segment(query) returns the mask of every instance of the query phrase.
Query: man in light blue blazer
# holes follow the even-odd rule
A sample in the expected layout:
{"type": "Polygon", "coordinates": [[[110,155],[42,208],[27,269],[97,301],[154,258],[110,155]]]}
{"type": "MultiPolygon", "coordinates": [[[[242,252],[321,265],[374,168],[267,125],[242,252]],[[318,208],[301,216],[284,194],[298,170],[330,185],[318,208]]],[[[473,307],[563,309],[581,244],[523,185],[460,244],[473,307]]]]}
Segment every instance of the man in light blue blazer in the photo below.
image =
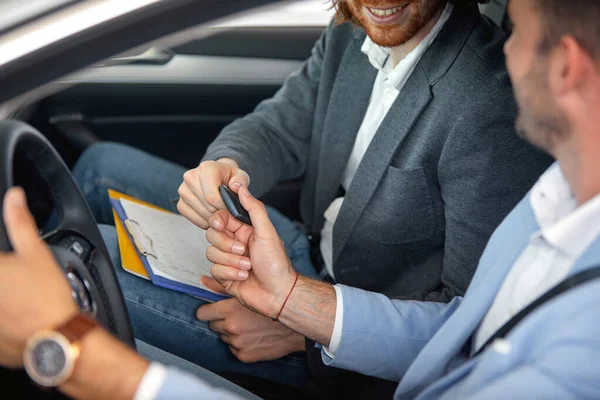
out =
{"type": "MultiPolygon", "coordinates": [[[[224,211],[212,216],[207,236],[213,245],[207,255],[214,264],[212,272],[219,285],[246,307],[280,322],[321,344],[324,363],[398,382],[395,399],[600,398],[600,279],[591,280],[543,303],[501,338],[490,340],[502,326],[565,280],[600,265],[600,38],[596,24],[600,17],[600,3],[595,0],[518,0],[508,6],[516,29],[505,50],[520,112],[516,126],[524,138],[555,156],[558,162],[547,171],[492,235],[467,294],[448,303],[393,300],[383,295],[341,285],[333,285],[296,275],[264,207],[245,187],[239,189],[241,204],[250,212],[253,228],[236,220],[224,211]],[[244,246],[244,255],[232,254],[233,245],[244,246]],[[251,263],[251,270],[238,268],[244,260],[251,263]]],[[[0,265],[11,270],[0,282],[0,366],[20,367],[26,340],[38,330],[63,323],[78,312],[65,280],[40,238],[21,189],[11,189],[4,198],[4,219],[15,254],[0,254],[0,265]]],[[[75,398],[201,399],[229,399],[253,396],[241,390],[235,395],[206,384],[206,380],[223,387],[223,383],[203,373],[205,381],[156,363],[150,364],[98,327],[82,337],[79,364],[59,389],[75,398]]]]}

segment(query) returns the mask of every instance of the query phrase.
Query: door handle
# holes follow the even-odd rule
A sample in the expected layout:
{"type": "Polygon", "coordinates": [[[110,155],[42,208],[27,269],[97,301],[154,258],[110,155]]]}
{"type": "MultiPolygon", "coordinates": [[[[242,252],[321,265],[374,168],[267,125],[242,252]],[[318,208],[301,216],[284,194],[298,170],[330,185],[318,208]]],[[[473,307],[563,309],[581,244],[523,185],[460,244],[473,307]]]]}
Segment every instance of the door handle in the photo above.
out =
{"type": "Polygon", "coordinates": [[[175,53],[170,50],[156,47],[151,47],[139,55],[118,57],[107,60],[99,65],[102,66],[136,65],[164,65],[173,59],[175,53]]]}

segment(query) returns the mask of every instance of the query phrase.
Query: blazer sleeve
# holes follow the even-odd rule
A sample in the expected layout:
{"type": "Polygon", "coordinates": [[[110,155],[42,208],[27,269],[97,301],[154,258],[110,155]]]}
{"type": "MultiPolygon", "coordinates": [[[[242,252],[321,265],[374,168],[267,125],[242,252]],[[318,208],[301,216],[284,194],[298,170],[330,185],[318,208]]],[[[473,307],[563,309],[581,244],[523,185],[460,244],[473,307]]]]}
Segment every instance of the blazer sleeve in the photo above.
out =
{"type": "Polygon", "coordinates": [[[288,77],[279,91],[271,98],[260,103],[252,113],[235,121],[226,127],[208,148],[202,161],[228,157],[234,159],[250,176],[253,194],[259,196],[270,189],[276,182],[301,176],[305,172],[310,144],[315,108],[327,38],[331,29],[331,24],[312,48],[312,54],[301,68],[288,77]]]}
{"type": "Polygon", "coordinates": [[[323,362],[328,365],[391,381],[399,382],[403,375],[422,349],[444,323],[454,312],[462,301],[462,297],[456,297],[448,303],[427,302],[392,300],[384,295],[346,286],[338,285],[342,290],[344,314],[341,341],[333,359],[322,351],[323,362]]]}
{"type": "Polygon", "coordinates": [[[446,237],[441,278],[442,285],[437,291],[423,295],[423,300],[446,302],[455,296],[464,294],[475,271],[484,248],[495,229],[521,199],[553,160],[519,138],[514,129],[516,109],[510,88],[480,97],[471,102],[457,118],[444,146],[438,165],[438,177],[444,208],[446,237]]]}

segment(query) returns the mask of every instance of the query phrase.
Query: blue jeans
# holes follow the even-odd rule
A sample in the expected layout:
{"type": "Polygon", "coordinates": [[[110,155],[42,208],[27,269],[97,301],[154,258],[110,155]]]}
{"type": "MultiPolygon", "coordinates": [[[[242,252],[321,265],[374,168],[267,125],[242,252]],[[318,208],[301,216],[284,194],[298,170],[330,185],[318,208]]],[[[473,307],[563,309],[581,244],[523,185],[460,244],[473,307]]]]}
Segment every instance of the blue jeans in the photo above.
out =
{"type": "MultiPolygon", "coordinates": [[[[210,330],[207,323],[196,319],[195,311],[204,301],[181,293],[154,286],[149,282],[126,272],[122,269],[111,207],[108,198],[107,189],[113,189],[172,211],[177,212],[172,200],[178,198],[177,190],[183,179],[184,168],[127,146],[109,143],[101,143],[93,146],[84,152],[74,169],[73,174],[83,193],[97,221],[116,270],[137,339],[218,373],[240,373],[298,387],[305,385],[308,379],[308,368],[305,354],[294,354],[274,361],[245,364],[239,361],[230,351],[227,345],[221,341],[218,335],[210,330]]],[[[297,271],[307,276],[318,278],[310,259],[308,239],[298,226],[274,209],[268,208],[269,216],[285,245],[287,253],[297,271]]]]}

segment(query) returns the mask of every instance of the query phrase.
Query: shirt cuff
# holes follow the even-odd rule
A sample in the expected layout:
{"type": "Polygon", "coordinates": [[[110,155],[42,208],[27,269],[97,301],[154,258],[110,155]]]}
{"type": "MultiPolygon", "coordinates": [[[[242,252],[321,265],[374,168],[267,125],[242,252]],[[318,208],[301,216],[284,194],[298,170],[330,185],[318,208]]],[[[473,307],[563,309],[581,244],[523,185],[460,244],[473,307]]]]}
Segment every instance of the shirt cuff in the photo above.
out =
{"type": "Polygon", "coordinates": [[[328,347],[323,347],[323,350],[329,357],[334,358],[336,352],[340,344],[341,340],[343,324],[343,315],[344,311],[343,302],[343,296],[341,288],[334,284],[334,289],[336,293],[336,314],[334,323],[334,327],[331,339],[328,347]]]}
{"type": "Polygon", "coordinates": [[[151,363],[142,380],[139,385],[134,397],[133,400],[154,400],[161,389],[167,377],[167,368],[159,363],[151,363]]]}

